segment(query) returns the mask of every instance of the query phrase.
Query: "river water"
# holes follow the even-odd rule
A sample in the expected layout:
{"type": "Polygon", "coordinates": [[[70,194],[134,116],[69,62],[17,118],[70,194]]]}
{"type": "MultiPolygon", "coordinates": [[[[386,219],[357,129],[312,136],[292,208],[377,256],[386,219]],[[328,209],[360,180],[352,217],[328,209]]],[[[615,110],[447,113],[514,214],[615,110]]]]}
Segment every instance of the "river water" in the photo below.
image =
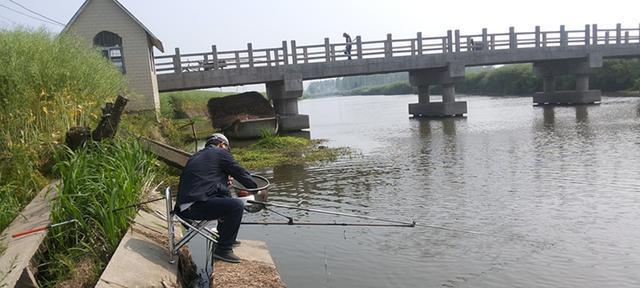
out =
{"type": "MultiPolygon", "coordinates": [[[[418,101],[416,95],[334,97],[299,101],[299,111],[310,116],[311,137],[325,139],[330,147],[350,147],[355,152],[332,162],[309,166],[286,166],[263,172],[274,184],[270,191],[270,202],[418,222],[416,228],[242,226],[239,238],[265,240],[283,279],[291,287],[640,287],[640,99],[603,97],[602,104],[572,107],[533,107],[531,98],[457,97],[468,104],[468,116],[464,118],[432,120],[409,118],[407,104],[418,101]],[[475,232],[465,233],[433,228],[425,225],[475,232]]],[[[300,221],[366,222],[362,220],[279,209],[300,221]]],[[[245,216],[245,220],[286,221],[281,217],[267,211],[245,216]]]]}

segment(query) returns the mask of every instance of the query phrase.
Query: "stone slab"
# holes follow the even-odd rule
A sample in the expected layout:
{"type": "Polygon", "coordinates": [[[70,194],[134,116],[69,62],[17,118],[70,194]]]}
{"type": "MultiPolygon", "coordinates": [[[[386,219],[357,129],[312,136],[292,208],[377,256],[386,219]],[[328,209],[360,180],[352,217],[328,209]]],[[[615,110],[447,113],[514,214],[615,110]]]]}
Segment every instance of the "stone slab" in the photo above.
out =
{"type": "Polygon", "coordinates": [[[38,287],[33,276],[36,272],[32,267],[31,259],[37,252],[46,236],[46,230],[16,238],[12,238],[12,235],[32,229],[40,227],[44,227],[50,224],[50,200],[54,198],[57,193],[56,188],[59,182],[55,181],[48,185],[37,194],[33,199],[4,231],[0,237],[2,244],[6,249],[0,257],[0,287],[38,287]]]}
{"type": "Polygon", "coordinates": [[[445,103],[441,102],[421,103],[413,103],[409,104],[409,113],[415,117],[443,117],[462,116],[467,113],[467,105],[466,101],[459,101],[457,102],[445,103]]]}
{"type": "Polygon", "coordinates": [[[533,101],[534,105],[565,105],[588,104],[599,102],[601,101],[601,90],[588,90],[586,91],[563,91],[545,92],[541,92],[535,93],[533,97],[533,101]]]}
{"type": "MultiPolygon", "coordinates": [[[[166,225],[165,221],[151,212],[140,210],[135,218],[133,223],[124,236],[102,275],[95,287],[174,287],[177,279],[177,264],[169,264],[166,225]]],[[[149,205],[150,211],[158,210],[164,212],[164,201],[157,201],[149,205]]]]}

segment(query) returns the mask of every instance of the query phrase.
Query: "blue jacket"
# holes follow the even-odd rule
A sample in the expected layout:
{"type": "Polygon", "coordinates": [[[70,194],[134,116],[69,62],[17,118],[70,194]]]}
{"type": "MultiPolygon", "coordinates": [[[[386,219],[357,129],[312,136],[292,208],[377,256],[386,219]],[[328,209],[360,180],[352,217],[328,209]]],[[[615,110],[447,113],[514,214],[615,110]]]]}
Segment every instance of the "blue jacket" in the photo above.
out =
{"type": "Polygon", "coordinates": [[[179,188],[176,205],[199,201],[205,201],[211,197],[231,197],[228,185],[228,177],[231,176],[247,188],[257,188],[256,184],[252,179],[251,175],[235,161],[230,152],[224,149],[214,146],[209,146],[195,153],[188,161],[180,177],[179,188]]]}

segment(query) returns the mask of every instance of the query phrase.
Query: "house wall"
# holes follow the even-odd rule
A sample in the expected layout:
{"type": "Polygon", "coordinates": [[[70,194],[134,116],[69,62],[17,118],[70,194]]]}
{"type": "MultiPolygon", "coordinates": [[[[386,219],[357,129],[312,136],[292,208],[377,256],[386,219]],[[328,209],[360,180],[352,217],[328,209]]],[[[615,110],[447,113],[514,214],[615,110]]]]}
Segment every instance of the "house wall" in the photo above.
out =
{"type": "Polygon", "coordinates": [[[117,34],[122,38],[123,46],[123,54],[125,69],[125,75],[128,82],[129,92],[126,96],[129,100],[126,111],[154,110],[159,111],[159,96],[157,86],[157,80],[153,68],[153,47],[144,29],[140,26],[111,0],[94,0],[89,2],[83,11],[69,27],[69,31],[88,41],[92,46],[95,35],[102,31],[107,31],[117,34]]]}

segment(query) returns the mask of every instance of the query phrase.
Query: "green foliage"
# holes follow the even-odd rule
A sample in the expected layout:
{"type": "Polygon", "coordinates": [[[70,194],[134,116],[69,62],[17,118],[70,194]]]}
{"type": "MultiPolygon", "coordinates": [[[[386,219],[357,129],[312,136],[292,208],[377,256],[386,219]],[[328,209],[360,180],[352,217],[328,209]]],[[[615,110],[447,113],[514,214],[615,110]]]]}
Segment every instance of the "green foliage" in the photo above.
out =
{"type": "Polygon", "coordinates": [[[335,160],[337,156],[348,153],[347,149],[333,149],[320,145],[322,141],[304,139],[297,137],[269,135],[262,138],[257,142],[247,147],[234,149],[233,152],[235,158],[245,167],[249,169],[272,167],[281,165],[294,164],[312,163],[320,161],[330,161],[335,160]]]}
{"type": "MultiPolygon", "coordinates": [[[[465,80],[455,84],[458,93],[488,95],[529,95],[542,90],[542,80],[533,73],[532,64],[516,64],[512,65],[505,65],[498,68],[478,67],[467,68],[465,80]]],[[[315,82],[311,83],[307,89],[306,96],[339,95],[378,95],[411,94],[416,93],[415,89],[411,89],[405,73],[396,73],[392,74],[346,77],[315,82]],[[396,81],[388,82],[394,78],[396,81]]],[[[597,89],[607,92],[630,90],[640,90],[640,59],[610,59],[604,61],[602,68],[594,70],[590,78],[590,88],[597,89]]],[[[556,90],[575,90],[575,76],[571,75],[556,77],[556,90]]],[[[436,94],[440,93],[440,89],[436,84],[431,93],[436,94]]]]}
{"type": "Polygon", "coordinates": [[[632,88],[632,90],[639,91],[640,93],[640,77],[637,79],[635,79],[634,84],[632,88]]]}
{"type": "Polygon", "coordinates": [[[17,185],[10,183],[8,183],[0,187],[0,211],[4,211],[0,215],[0,227],[7,227],[11,222],[17,213],[19,213],[21,208],[21,203],[17,200],[19,199],[13,195],[17,189],[17,185]]]}
{"type": "Polygon", "coordinates": [[[374,86],[356,89],[350,92],[353,95],[394,95],[411,94],[416,93],[415,88],[407,82],[396,82],[390,84],[378,86],[374,86]]]}
{"type": "Polygon", "coordinates": [[[536,78],[533,72],[531,64],[518,64],[516,65],[507,65],[486,73],[480,82],[479,93],[490,95],[516,95],[531,94],[536,92],[537,88],[541,87],[540,80],[536,78]]]}
{"type": "Polygon", "coordinates": [[[166,118],[173,118],[177,119],[188,118],[192,118],[196,116],[207,116],[207,103],[209,99],[226,96],[234,93],[202,90],[193,90],[191,91],[167,92],[160,94],[161,115],[166,118]]]}
{"type": "Polygon", "coordinates": [[[631,89],[635,86],[635,82],[640,79],[640,59],[612,59],[604,61],[602,68],[596,69],[594,74],[590,79],[590,84],[595,89],[599,89],[603,91],[619,91],[631,89]]]}
{"type": "MultiPolygon", "coordinates": [[[[79,124],[90,125],[97,121],[100,106],[107,100],[111,100],[124,91],[126,84],[123,77],[113,66],[96,51],[87,46],[81,41],[68,36],[56,37],[45,31],[16,30],[12,31],[2,30],[0,34],[0,46],[3,50],[0,54],[0,97],[0,190],[3,194],[3,202],[13,196],[20,210],[47,181],[42,174],[47,172],[47,165],[54,146],[60,142],[68,128],[79,124]]],[[[15,215],[15,209],[2,209],[0,219],[12,219],[15,215]]],[[[4,229],[7,222],[2,220],[0,229],[4,229]]]]}
{"type": "MultiPolygon", "coordinates": [[[[76,219],[75,223],[52,228],[46,242],[47,250],[39,279],[47,286],[64,279],[80,260],[88,256],[101,268],[105,266],[120,241],[137,209],[113,210],[139,202],[141,191],[148,190],[157,172],[156,161],[153,156],[143,151],[135,139],[126,139],[110,142],[92,143],[83,149],[75,152],[66,149],[57,152],[55,170],[60,176],[63,183],[58,190],[58,197],[52,202],[51,221],[55,223],[76,219]]],[[[97,275],[90,280],[94,283],[84,283],[84,285],[95,284],[97,275]]]]}

